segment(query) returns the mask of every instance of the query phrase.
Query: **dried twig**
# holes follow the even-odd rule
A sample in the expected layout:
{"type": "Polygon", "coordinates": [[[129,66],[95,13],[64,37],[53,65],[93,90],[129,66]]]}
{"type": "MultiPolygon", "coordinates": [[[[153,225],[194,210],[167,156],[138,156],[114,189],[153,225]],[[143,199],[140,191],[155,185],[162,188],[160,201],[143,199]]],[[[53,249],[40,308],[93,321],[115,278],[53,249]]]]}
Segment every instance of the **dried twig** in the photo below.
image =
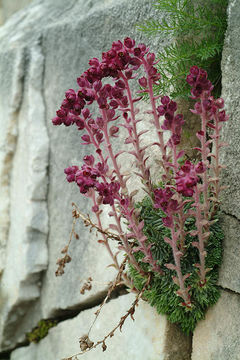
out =
{"type": "Polygon", "coordinates": [[[83,221],[86,227],[90,226],[91,227],[90,232],[92,229],[96,229],[99,233],[104,234],[107,238],[118,241],[120,243],[122,243],[121,238],[116,234],[108,230],[104,230],[94,223],[92,221],[89,215],[84,215],[79,209],[75,203],[71,203],[74,208],[72,213],[74,218],[81,218],[83,221]]]}
{"type": "Polygon", "coordinates": [[[64,273],[64,269],[67,262],[68,264],[72,260],[68,253],[68,251],[70,244],[72,240],[73,234],[77,240],[79,238],[78,234],[76,234],[75,230],[76,218],[73,218],[72,228],[70,234],[68,243],[61,251],[62,254],[65,254],[64,257],[58,259],[56,263],[58,266],[58,267],[55,273],[56,276],[62,276],[64,273]]]}
{"type": "MultiPolygon", "coordinates": [[[[87,335],[82,336],[80,340],[80,345],[81,349],[85,349],[69,358],[65,358],[61,360],[78,360],[77,356],[82,355],[90,350],[95,348],[100,345],[102,345],[102,349],[104,352],[107,348],[106,341],[110,336],[110,338],[114,336],[116,330],[119,328],[120,332],[122,329],[122,327],[129,316],[134,320],[133,316],[136,307],[145,290],[146,290],[151,280],[151,275],[149,275],[145,285],[141,291],[137,294],[136,298],[129,309],[124,316],[122,316],[118,324],[101,340],[100,340],[94,344],[89,338],[89,333],[92,327],[96,320],[96,318],[95,319],[87,335]],[[87,344],[92,345],[87,347],[85,344],[87,344]]],[[[99,309],[96,313],[96,317],[100,314],[99,313],[102,307],[106,302],[109,297],[109,291],[108,293],[102,304],[99,309]]],[[[117,278],[116,278],[112,286],[116,283],[117,278]]],[[[112,289],[112,287],[108,290],[112,289]]]]}

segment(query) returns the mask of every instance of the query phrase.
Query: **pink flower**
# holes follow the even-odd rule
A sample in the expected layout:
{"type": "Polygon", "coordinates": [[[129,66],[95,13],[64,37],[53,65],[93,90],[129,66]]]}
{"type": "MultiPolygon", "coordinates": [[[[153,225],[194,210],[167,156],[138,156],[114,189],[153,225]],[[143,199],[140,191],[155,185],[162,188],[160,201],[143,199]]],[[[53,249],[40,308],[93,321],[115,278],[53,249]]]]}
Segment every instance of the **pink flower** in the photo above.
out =
{"type": "Polygon", "coordinates": [[[114,199],[119,198],[119,192],[120,186],[119,182],[113,182],[109,183],[97,183],[96,186],[96,190],[98,191],[99,195],[103,197],[103,204],[107,204],[112,205],[114,204],[114,199]]]}
{"type": "Polygon", "coordinates": [[[199,180],[198,175],[197,177],[196,170],[194,164],[189,161],[191,160],[187,160],[185,163],[177,173],[176,176],[175,180],[176,178],[177,191],[183,195],[183,196],[190,197],[192,196],[194,192],[194,188],[197,184],[199,180]]]}
{"type": "Polygon", "coordinates": [[[73,166],[69,167],[65,169],[64,168],[64,172],[67,176],[66,178],[68,182],[72,182],[75,181],[75,177],[76,173],[79,169],[78,166],[73,166]]]}
{"type": "Polygon", "coordinates": [[[213,88],[213,86],[211,82],[207,79],[207,73],[205,70],[201,69],[196,66],[192,66],[190,69],[190,74],[188,75],[186,80],[191,87],[192,87],[191,92],[193,98],[196,99],[200,97],[205,92],[206,94],[206,92],[210,93],[213,88]]]}

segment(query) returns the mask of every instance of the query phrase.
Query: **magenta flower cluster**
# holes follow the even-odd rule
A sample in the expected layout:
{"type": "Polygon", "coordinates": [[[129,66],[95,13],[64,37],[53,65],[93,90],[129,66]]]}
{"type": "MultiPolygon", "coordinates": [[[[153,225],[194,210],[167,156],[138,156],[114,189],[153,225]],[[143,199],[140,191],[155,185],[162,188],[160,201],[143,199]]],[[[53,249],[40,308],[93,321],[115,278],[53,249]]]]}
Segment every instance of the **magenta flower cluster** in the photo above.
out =
{"type": "Polygon", "coordinates": [[[176,185],[177,191],[183,195],[183,196],[190,197],[192,196],[194,192],[194,188],[197,184],[199,180],[199,179],[197,175],[196,167],[198,170],[199,166],[195,167],[193,163],[190,162],[192,161],[187,160],[183,166],[181,168],[176,174],[176,185]]]}
{"type": "MultiPolygon", "coordinates": [[[[94,165],[95,158],[91,155],[84,157],[85,164],[83,164],[79,170],[78,166],[72,166],[65,169],[66,178],[68,182],[76,182],[79,188],[81,194],[87,194],[91,188],[92,189],[96,190],[101,199],[102,204],[107,204],[114,205],[114,199],[120,197],[119,193],[120,185],[118,181],[108,183],[105,179],[104,175],[106,174],[107,167],[103,164],[99,162],[94,168],[94,165]],[[102,177],[105,181],[100,183],[98,178],[102,177]]],[[[94,208],[96,211],[97,207],[94,208]]]]}
{"type": "Polygon", "coordinates": [[[160,208],[164,211],[167,216],[166,217],[161,220],[163,220],[163,224],[167,227],[171,227],[173,223],[172,215],[178,211],[179,209],[179,204],[177,200],[172,198],[174,196],[174,192],[169,188],[165,188],[165,189],[160,188],[155,190],[154,191],[154,207],[156,208],[160,208]]]}
{"type": "MultiPolygon", "coordinates": [[[[206,283],[205,254],[204,242],[209,233],[210,213],[215,211],[215,205],[210,208],[209,193],[214,194],[216,205],[220,191],[219,178],[221,167],[219,163],[219,148],[224,145],[219,142],[220,137],[219,133],[223,122],[227,121],[228,117],[223,109],[225,102],[221,99],[216,100],[210,95],[213,87],[205,71],[195,66],[191,67],[187,80],[191,87],[192,98],[198,100],[192,112],[201,117],[201,130],[196,134],[200,142],[199,150],[202,159],[197,164],[187,159],[181,167],[178,160],[183,159],[184,151],[178,149],[181,139],[182,127],[184,123],[183,115],[177,113],[177,103],[166,96],[154,96],[153,86],[160,78],[156,65],[155,55],[143,44],[136,45],[134,39],[126,38],[123,42],[119,41],[113,42],[111,49],[102,54],[102,60],[94,58],[89,61],[90,66],[77,80],[79,88],[76,92],[73,88],[67,91],[60,107],[52,121],[54,125],[62,125],[69,126],[75,124],[80,131],[85,130],[81,137],[83,145],[93,145],[96,155],[85,155],[82,167],[70,166],[64,170],[68,182],[75,182],[79,188],[80,193],[92,199],[93,204],[92,209],[96,216],[97,228],[101,230],[103,240],[99,241],[105,245],[113,261],[113,265],[118,271],[122,271],[117,258],[117,254],[113,253],[101,222],[101,206],[107,204],[111,207],[109,217],[114,220],[109,227],[119,235],[119,249],[124,251],[128,260],[142,276],[148,276],[141,266],[141,262],[149,263],[149,270],[163,275],[164,271],[153,257],[151,245],[144,233],[144,221],[139,221],[138,212],[134,205],[135,191],[129,193],[128,184],[129,174],[123,174],[118,160],[122,153],[126,152],[135,159],[138,170],[137,174],[141,179],[143,185],[155,208],[161,209],[166,215],[162,223],[171,230],[171,238],[164,240],[171,246],[175,263],[164,266],[176,272],[175,282],[179,287],[178,295],[183,299],[183,306],[191,307],[189,288],[184,282],[191,274],[182,274],[181,259],[185,250],[185,235],[184,224],[189,214],[184,213],[184,203],[191,202],[191,215],[196,217],[196,228],[195,235],[200,240],[192,245],[199,249],[199,277],[202,285],[206,283]],[[147,147],[142,145],[141,138],[148,130],[138,131],[137,125],[141,120],[137,118],[138,111],[137,104],[143,92],[149,95],[151,109],[147,112],[152,114],[158,140],[149,146],[158,146],[161,157],[163,186],[156,189],[152,184],[151,171],[145,151],[147,147]],[[127,133],[123,143],[133,147],[130,151],[125,145],[115,154],[112,145],[112,139],[118,137],[120,128],[127,133]],[[130,82],[137,77],[141,89],[137,97],[133,97],[130,82]],[[98,107],[99,115],[94,119],[88,107],[93,104],[98,107]],[[141,251],[144,256],[139,263],[133,253],[141,251]],[[163,135],[166,131],[170,134],[169,139],[166,143],[163,135]],[[122,219],[127,220],[128,230],[124,230],[122,219]],[[208,174],[210,167],[216,176],[211,178],[208,174]],[[139,67],[146,73],[139,78],[139,67]],[[207,140],[207,126],[211,131],[207,140]],[[111,78],[111,84],[106,83],[106,78],[111,78]],[[214,159],[211,166],[208,158],[214,159]]],[[[125,282],[131,287],[131,281],[124,272],[125,282]]]]}
{"type": "Polygon", "coordinates": [[[196,66],[192,66],[190,70],[190,74],[187,76],[187,80],[188,84],[192,87],[191,92],[192,95],[194,99],[198,98],[204,93],[209,92],[213,89],[213,85],[212,84],[207,78],[207,73],[205,70],[201,69],[196,66]]]}
{"type": "Polygon", "coordinates": [[[161,128],[164,130],[170,130],[172,134],[169,143],[170,146],[174,145],[178,145],[180,143],[181,139],[182,126],[184,123],[183,115],[181,114],[174,115],[177,109],[177,103],[173,101],[167,96],[162,96],[161,101],[162,105],[158,106],[157,109],[159,116],[164,116],[163,126],[162,124],[161,128]]]}
{"type": "MultiPolygon", "coordinates": [[[[90,68],[83,73],[77,80],[80,89],[76,92],[70,88],[66,93],[60,108],[56,113],[56,117],[52,121],[54,125],[59,125],[63,124],[67,126],[71,125],[75,123],[79,130],[84,130],[86,122],[89,117],[89,110],[85,107],[96,101],[100,109],[107,109],[107,117],[109,121],[114,120],[115,113],[115,109],[120,108],[127,108],[129,104],[128,98],[124,93],[126,86],[124,81],[119,79],[121,74],[127,79],[133,79],[133,72],[137,70],[142,64],[142,60],[146,54],[147,71],[153,81],[157,81],[159,77],[157,70],[153,65],[156,57],[153,53],[149,53],[149,49],[143,44],[135,45],[135,41],[127,37],[123,43],[119,41],[113,43],[112,47],[109,51],[102,54],[102,61],[96,58],[91,59],[89,62],[90,68]],[[107,77],[111,77],[116,80],[114,86],[107,84],[103,85],[102,80],[107,77]]],[[[101,132],[104,125],[102,118],[98,118],[98,120],[90,122],[90,126],[95,130],[95,135],[101,132]]],[[[86,143],[91,141],[87,138],[86,143]]]]}

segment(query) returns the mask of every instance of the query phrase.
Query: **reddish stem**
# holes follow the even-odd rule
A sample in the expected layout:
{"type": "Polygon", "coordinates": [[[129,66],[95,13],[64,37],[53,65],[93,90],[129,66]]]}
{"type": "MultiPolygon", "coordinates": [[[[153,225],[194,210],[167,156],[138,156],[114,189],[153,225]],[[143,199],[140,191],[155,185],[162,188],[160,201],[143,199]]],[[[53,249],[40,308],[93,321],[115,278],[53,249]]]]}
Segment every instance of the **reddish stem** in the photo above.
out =
{"type": "Polygon", "coordinates": [[[179,251],[177,246],[178,240],[178,236],[174,229],[174,225],[172,225],[171,230],[171,234],[172,238],[171,245],[173,253],[175,263],[176,267],[176,271],[179,282],[180,292],[181,290],[181,296],[184,300],[187,305],[190,306],[191,302],[189,297],[188,290],[185,288],[183,274],[182,275],[181,264],[180,259],[182,255],[179,251]]]}
{"type": "Polygon", "coordinates": [[[115,157],[112,150],[112,146],[109,137],[107,125],[108,125],[108,120],[106,112],[107,111],[103,109],[101,110],[102,114],[104,123],[104,126],[103,131],[106,143],[107,150],[112,161],[115,172],[117,176],[123,192],[125,192],[127,191],[125,181],[123,180],[123,176],[121,175],[120,170],[115,157]]]}
{"type": "Polygon", "coordinates": [[[142,150],[140,144],[139,137],[137,131],[136,123],[135,112],[132,96],[128,81],[128,79],[123,75],[125,74],[121,73],[121,76],[125,84],[129,102],[130,106],[130,110],[132,123],[132,127],[134,138],[134,142],[133,144],[136,152],[137,158],[137,165],[140,169],[141,173],[149,194],[150,195],[152,191],[152,187],[151,180],[149,175],[150,175],[149,171],[145,168],[144,163],[144,155],[145,151],[142,150]]]}
{"type": "MultiPolygon", "coordinates": [[[[102,235],[104,239],[104,244],[113,261],[117,271],[119,271],[121,270],[116,255],[114,255],[109,244],[109,243],[108,239],[104,233],[102,233],[102,235]]],[[[133,284],[132,283],[128,277],[127,274],[123,273],[124,283],[131,288],[133,284]]],[[[103,229],[100,217],[100,213],[98,212],[95,213],[97,220],[98,226],[102,231],[103,229]]],[[[92,191],[91,195],[93,202],[95,206],[97,205],[94,191],[92,191]]]]}
{"type": "Polygon", "coordinates": [[[221,167],[220,168],[219,157],[219,152],[220,146],[219,148],[220,130],[221,128],[219,124],[218,113],[214,115],[214,121],[215,129],[213,137],[213,141],[215,141],[215,154],[214,159],[215,165],[214,163],[213,169],[215,177],[216,178],[214,182],[215,194],[216,201],[211,212],[211,218],[214,216],[218,208],[219,195],[220,191],[220,183],[219,179],[221,167]]]}
{"type": "Polygon", "coordinates": [[[167,157],[166,150],[164,143],[163,132],[161,129],[159,120],[159,116],[158,116],[156,107],[155,98],[153,92],[153,81],[149,75],[148,73],[148,69],[149,65],[144,58],[142,60],[147,77],[148,83],[148,91],[151,104],[154,121],[154,123],[159,141],[159,145],[161,150],[162,156],[163,168],[168,179],[169,177],[169,168],[166,162],[167,157]]]}
{"type": "MultiPolygon", "coordinates": [[[[203,100],[205,99],[205,95],[204,92],[201,98],[201,103],[202,111],[201,116],[202,124],[201,131],[203,132],[203,136],[201,136],[201,147],[202,153],[201,151],[202,156],[202,160],[204,164],[208,169],[209,165],[207,158],[207,150],[208,146],[206,144],[207,140],[206,137],[206,133],[207,117],[207,113],[203,105],[203,100]]],[[[208,189],[209,184],[208,179],[207,171],[205,171],[202,175],[203,190],[204,202],[204,211],[205,219],[208,219],[209,208],[208,189]]]]}
{"type": "Polygon", "coordinates": [[[204,232],[204,228],[202,222],[206,218],[202,216],[202,212],[201,209],[202,205],[200,201],[200,193],[198,184],[195,188],[194,196],[196,211],[196,225],[198,233],[199,245],[198,247],[200,260],[200,278],[202,283],[204,283],[206,274],[205,267],[205,260],[206,252],[204,248],[204,236],[203,238],[204,232]]]}
{"type": "Polygon", "coordinates": [[[112,209],[114,214],[115,219],[118,230],[119,235],[123,243],[124,249],[129,258],[130,261],[137,271],[143,276],[147,275],[146,274],[140,267],[135,258],[133,254],[133,252],[128,240],[127,236],[123,232],[119,216],[118,215],[116,209],[114,205],[112,205],[112,209]]]}

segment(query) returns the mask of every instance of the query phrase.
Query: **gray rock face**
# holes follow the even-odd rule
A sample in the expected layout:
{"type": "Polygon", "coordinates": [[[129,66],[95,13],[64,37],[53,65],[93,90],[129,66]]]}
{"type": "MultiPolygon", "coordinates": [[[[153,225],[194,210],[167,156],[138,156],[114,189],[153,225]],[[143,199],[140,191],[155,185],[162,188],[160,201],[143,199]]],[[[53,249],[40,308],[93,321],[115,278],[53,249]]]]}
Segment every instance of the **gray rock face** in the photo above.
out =
{"type": "MultiPolygon", "coordinates": [[[[15,96],[12,97],[13,104],[8,106],[9,118],[2,117],[3,129],[7,136],[12,138],[9,149],[2,147],[1,158],[2,172],[5,177],[5,186],[1,187],[3,202],[0,203],[6,206],[3,213],[8,220],[4,224],[9,226],[3,229],[1,249],[6,262],[1,280],[0,291],[2,300],[1,313],[1,338],[4,348],[12,343],[10,338],[5,337],[3,329],[6,325],[6,335],[15,330],[16,324],[25,314],[28,306],[40,296],[39,281],[41,272],[47,268],[47,251],[46,242],[48,230],[48,217],[46,200],[47,190],[48,140],[44,116],[44,108],[42,95],[41,76],[43,69],[43,56],[37,43],[29,53],[30,64],[24,80],[26,85],[21,93],[21,86],[17,81],[14,85],[15,96]]],[[[19,82],[23,74],[24,58],[25,53],[21,52],[22,58],[15,64],[17,73],[13,72],[19,82]]],[[[11,97],[10,90],[4,97],[11,97]]],[[[10,52],[6,54],[7,60],[11,53],[10,52]]]]}
{"type": "Polygon", "coordinates": [[[10,1],[6,0],[1,0],[0,5],[0,10],[1,16],[0,25],[6,21],[10,16],[16,12],[29,4],[32,0],[14,0],[10,1]]]}
{"type": "Polygon", "coordinates": [[[234,0],[229,2],[228,13],[228,29],[226,34],[225,43],[222,59],[222,85],[223,83],[222,96],[226,103],[226,110],[230,117],[228,122],[223,126],[223,140],[229,144],[228,148],[224,148],[221,153],[221,162],[228,167],[222,172],[223,184],[229,187],[222,193],[222,208],[225,213],[231,216],[225,216],[224,223],[225,235],[224,258],[220,276],[220,285],[238,292],[240,292],[240,280],[239,275],[240,267],[237,254],[239,254],[240,240],[239,236],[240,228],[240,194],[239,187],[240,159],[239,155],[240,147],[239,140],[240,136],[239,115],[240,102],[239,91],[240,69],[240,53],[239,42],[240,30],[238,25],[240,20],[240,2],[234,0]]]}
{"type": "Polygon", "coordinates": [[[18,128],[18,115],[21,104],[22,95],[23,59],[22,51],[15,52],[11,51],[9,53],[3,52],[0,54],[1,60],[1,75],[0,102],[1,111],[0,116],[1,137],[0,138],[0,200],[0,274],[3,270],[5,262],[5,250],[9,231],[10,207],[10,173],[12,166],[14,152],[16,148],[16,143],[18,128]]]}
{"type": "Polygon", "coordinates": [[[240,333],[239,325],[240,317],[240,296],[236,294],[224,291],[222,291],[221,298],[215,306],[207,312],[205,320],[200,321],[195,330],[193,338],[193,345],[192,360],[240,360],[240,345],[239,341],[240,333]]]}
{"type": "Polygon", "coordinates": [[[238,25],[240,20],[240,6],[239,1],[235,0],[229,1],[228,14],[228,29],[226,35],[222,59],[222,82],[223,86],[222,91],[222,96],[225,100],[227,112],[230,118],[223,130],[224,141],[228,142],[229,146],[222,152],[222,163],[227,165],[227,169],[223,171],[223,184],[229,186],[227,190],[224,191],[222,208],[227,214],[235,216],[240,221],[240,201],[239,182],[240,160],[239,154],[240,148],[239,139],[240,135],[239,118],[239,108],[240,100],[239,96],[240,62],[240,49],[238,45],[239,43],[240,30],[238,25]]]}
{"type": "Polygon", "coordinates": [[[238,235],[240,228],[240,224],[238,220],[232,216],[225,215],[223,218],[223,223],[222,223],[224,231],[225,238],[224,239],[224,245],[223,260],[219,276],[219,284],[224,288],[229,288],[234,291],[240,293],[240,287],[239,264],[240,242],[238,235]]]}
{"type": "MultiPolygon", "coordinates": [[[[163,360],[171,360],[175,359],[182,360],[190,360],[187,354],[189,353],[189,342],[183,340],[179,349],[174,353],[172,344],[167,343],[167,334],[168,324],[165,317],[159,315],[146,303],[141,301],[134,314],[135,322],[128,318],[123,326],[121,334],[118,329],[114,336],[110,339],[106,341],[107,349],[104,353],[100,346],[83,355],[85,359],[112,360],[112,359],[121,360],[125,357],[132,360],[152,360],[156,359],[163,360]]],[[[80,352],[78,341],[80,337],[88,332],[89,324],[94,320],[94,313],[98,308],[96,308],[84,311],[73,319],[62,322],[56,327],[50,330],[48,336],[37,345],[33,344],[29,346],[13,351],[11,355],[11,360],[52,360],[61,359],[64,357],[68,358],[80,352]]],[[[121,316],[125,315],[134,300],[134,295],[131,294],[122,296],[116,300],[112,300],[107,304],[103,308],[97,321],[93,327],[90,335],[90,339],[95,342],[104,338],[118,323],[121,316]]],[[[179,332],[175,332],[175,336],[179,336],[179,332]]]]}

